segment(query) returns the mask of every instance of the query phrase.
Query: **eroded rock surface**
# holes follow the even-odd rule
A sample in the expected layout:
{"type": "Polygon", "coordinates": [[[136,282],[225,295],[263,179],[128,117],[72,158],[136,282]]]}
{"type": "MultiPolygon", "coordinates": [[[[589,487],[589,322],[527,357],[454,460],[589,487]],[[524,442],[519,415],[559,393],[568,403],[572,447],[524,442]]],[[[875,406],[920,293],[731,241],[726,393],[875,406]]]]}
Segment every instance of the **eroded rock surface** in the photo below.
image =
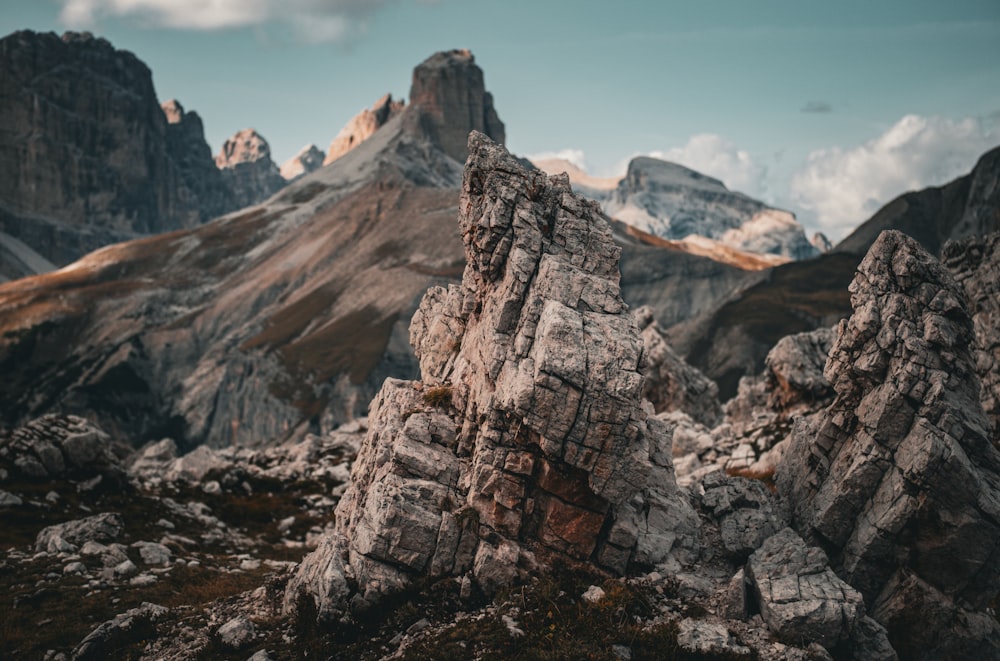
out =
{"type": "MultiPolygon", "coordinates": [[[[796,526],[805,538],[827,549],[839,574],[862,594],[874,617],[887,626],[894,647],[905,656],[935,658],[964,653],[972,643],[966,623],[994,600],[1000,585],[1000,557],[996,543],[1000,530],[1000,454],[989,441],[989,424],[979,402],[979,383],[971,350],[975,333],[960,289],[947,270],[908,236],[889,230],[879,237],[861,264],[850,289],[855,314],[841,325],[825,371],[837,398],[813,423],[797,426],[778,476],[778,488],[789,500],[796,526]],[[929,617],[921,605],[930,602],[950,617],[929,617]]],[[[988,657],[998,654],[995,619],[975,644],[990,640],[988,657]]]]}
{"type": "Polygon", "coordinates": [[[371,407],[370,429],[353,470],[352,483],[337,509],[337,533],[306,559],[286,592],[286,606],[293,609],[303,596],[313,599],[322,617],[344,614],[351,583],[358,585],[350,606],[362,610],[420,576],[468,575],[488,593],[555,557],[591,562],[619,573],[632,563],[653,566],[694,551],[698,520],[674,483],[666,425],[652,417],[641,405],[641,339],[618,290],[617,249],[596,206],[570,193],[567,179],[526,171],[511,155],[480,133],[472,133],[464,177],[459,221],[468,258],[462,284],[429,289],[411,325],[411,343],[420,362],[422,382],[388,380],[371,407]]]}
{"type": "Polygon", "coordinates": [[[993,444],[1000,447],[1000,233],[995,233],[983,238],[974,238],[946,244],[942,252],[942,260],[962,287],[968,299],[975,337],[974,357],[976,370],[981,382],[980,400],[991,424],[993,444]]]}
{"type": "Polygon", "coordinates": [[[656,321],[650,308],[645,305],[634,312],[643,340],[646,365],[644,372],[646,378],[642,395],[652,403],[657,413],[673,410],[683,411],[700,423],[712,427],[722,419],[722,410],[719,402],[717,385],[698,370],[690,366],[670,347],[662,329],[656,321]]]}

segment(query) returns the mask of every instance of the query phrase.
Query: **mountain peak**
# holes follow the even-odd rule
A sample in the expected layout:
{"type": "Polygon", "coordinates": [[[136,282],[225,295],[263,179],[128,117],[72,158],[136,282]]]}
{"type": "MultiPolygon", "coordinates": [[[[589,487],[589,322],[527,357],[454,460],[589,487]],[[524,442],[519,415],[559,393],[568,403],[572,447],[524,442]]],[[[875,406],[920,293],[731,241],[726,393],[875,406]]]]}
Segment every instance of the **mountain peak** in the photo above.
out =
{"type": "Polygon", "coordinates": [[[341,130],[331,143],[326,156],[322,163],[326,165],[339,158],[368,138],[375,132],[403,110],[405,102],[401,100],[395,102],[391,94],[385,94],[373,104],[371,108],[364,109],[349,121],[341,130]]]}
{"type": "Polygon", "coordinates": [[[468,49],[454,49],[433,54],[414,69],[410,94],[413,122],[409,127],[425,135],[451,157],[462,162],[466,159],[468,134],[474,130],[480,131],[502,145],[505,140],[505,128],[494,107],[492,95],[485,90],[483,73],[468,49]]]}
{"type": "Polygon", "coordinates": [[[290,181],[312,172],[321,167],[324,163],[324,153],[314,144],[310,144],[305,146],[294,156],[283,164],[280,168],[280,173],[283,178],[290,181]]]}

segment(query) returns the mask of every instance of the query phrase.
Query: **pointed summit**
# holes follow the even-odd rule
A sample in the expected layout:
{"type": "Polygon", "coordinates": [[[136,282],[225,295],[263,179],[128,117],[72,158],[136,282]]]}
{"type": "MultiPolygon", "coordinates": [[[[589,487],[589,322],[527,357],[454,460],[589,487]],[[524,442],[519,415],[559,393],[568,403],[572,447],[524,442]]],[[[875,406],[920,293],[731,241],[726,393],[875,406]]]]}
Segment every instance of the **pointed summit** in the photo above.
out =
{"type": "Polygon", "coordinates": [[[402,100],[394,101],[391,94],[386,94],[374,103],[372,107],[364,109],[349,121],[341,130],[331,143],[326,156],[323,161],[323,165],[329,164],[357,146],[403,110],[405,104],[402,100]]]}

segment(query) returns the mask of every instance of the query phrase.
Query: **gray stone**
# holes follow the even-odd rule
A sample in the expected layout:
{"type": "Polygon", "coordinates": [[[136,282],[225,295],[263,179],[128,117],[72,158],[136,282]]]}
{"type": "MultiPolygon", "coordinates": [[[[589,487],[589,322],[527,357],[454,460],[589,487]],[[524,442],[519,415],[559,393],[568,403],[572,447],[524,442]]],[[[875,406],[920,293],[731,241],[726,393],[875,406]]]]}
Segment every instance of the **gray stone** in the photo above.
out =
{"type": "Polygon", "coordinates": [[[112,541],[118,537],[124,526],[121,516],[116,513],[103,513],[85,518],[51,526],[45,528],[38,534],[34,545],[36,551],[46,551],[51,553],[68,550],[75,550],[88,541],[94,541],[104,543],[112,541]]]}
{"type": "Polygon", "coordinates": [[[684,651],[695,654],[717,656],[731,654],[750,654],[750,649],[734,641],[729,631],[724,624],[689,618],[685,618],[678,623],[677,645],[684,651]]]}
{"type": "Polygon", "coordinates": [[[155,623],[169,611],[166,607],[145,602],[140,606],[125,612],[102,624],[95,629],[73,650],[71,658],[75,661],[99,661],[107,658],[116,650],[121,649],[124,645],[155,637],[155,623]]]}
{"type": "Polygon", "coordinates": [[[251,642],[256,634],[255,626],[251,620],[244,616],[238,616],[231,619],[217,629],[217,634],[223,645],[232,649],[237,650],[241,649],[251,642]]]}
{"type": "Polygon", "coordinates": [[[142,541],[132,543],[132,547],[138,549],[143,563],[150,565],[168,565],[171,561],[171,553],[170,549],[162,544],[158,543],[142,541]]]}
{"type": "Polygon", "coordinates": [[[804,641],[815,641],[830,649],[847,640],[858,621],[865,613],[864,603],[859,592],[836,576],[822,550],[807,546],[792,529],[786,528],[764,542],[760,548],[751,555],[746,567],[746,575],[762,617],[770,630],[783,642],[799,645],[804,641]]]}

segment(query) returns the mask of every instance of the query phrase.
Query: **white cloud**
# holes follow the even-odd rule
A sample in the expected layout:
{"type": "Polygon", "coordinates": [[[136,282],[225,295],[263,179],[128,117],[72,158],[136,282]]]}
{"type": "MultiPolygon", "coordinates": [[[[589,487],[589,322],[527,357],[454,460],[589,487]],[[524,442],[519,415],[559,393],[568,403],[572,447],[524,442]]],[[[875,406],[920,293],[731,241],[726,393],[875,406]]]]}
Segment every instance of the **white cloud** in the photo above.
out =
{"type": "Polygon", "coordinates": [[[735,144],[717,134],[698,134],[690,137],[685,145],[664,151],[651,151],[648,156],[677,163],[720,180],[730,189],[756,197],[765,196],[767,189],[765,181],[768,169],[755,161],[748,152],[738,149],[735,144]]]}
{"type": "Polygon", "coordinates": [[[526,156],[532,162],[555,159],[567,161],[584,172],[588,172],[585,156],[583,151],[579,149],[562,149],[564,150],[540,152],[526,156]]]}
{"type": "Polygon", "coordinates": [[[970,171],[979,156],[1000,141],[1000,134],[995,121],[973,118],[954,120],[933,116],[906,115],[881,135],[854,148],[846,149],[836,147],[810,152],[805,166],[793,176],[790,187],[791,197],[795,204],[816,218],[816,224],[834,240],[847,234],[885,204],[904,192],[942,184],[970,171]]]}
{"type": "Polygon", "coordinates": [[[148,26],[178,29],[217,30],[258,26],[274,23],[288,27],[300,38],[311,43],[326,41],[341,41],[366,31],[369,17],[394,0],[61,0],[63,8],[60,14],[60,22],[71,28],[88,28],[96,26],[103,17],[119,17],[135,19],[148,26]]]}

